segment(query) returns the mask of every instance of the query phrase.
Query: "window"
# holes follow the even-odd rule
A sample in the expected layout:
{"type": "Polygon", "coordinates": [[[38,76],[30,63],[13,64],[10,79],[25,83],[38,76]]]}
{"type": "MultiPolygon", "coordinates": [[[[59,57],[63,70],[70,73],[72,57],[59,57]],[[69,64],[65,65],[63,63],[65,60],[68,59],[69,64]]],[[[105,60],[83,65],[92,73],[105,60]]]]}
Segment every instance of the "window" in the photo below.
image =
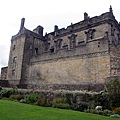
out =
{"type": "Polygon", "coordinates": [[[13,59],[13,63],[16,63],[17,59],[17,57],[14,57],[13,59]]]}
{"type": "Polygon", "coordinates": [[[38,54],[38,48],[35,48],[35,54],[38,54]]]}
{"type": "Polygon", "coordinates": [[[16,75],[15,74],[15,70],[12,70],[12,76],[16,75]]]}
{"type": "Polygon", "coordinates": [[[84,40],[82,40],[78,42],[78,45],[85,45],[86,44],[84,40]]]}
{"type": "Polygon", "coordinates": [[[54,52],[54,48],[51,48],[50,51],[52,54],[54,52]]]}
{"type": "Polygon", "coordinates": [[[13,50],[15,50],[15,45],[13,45],[13,50]]]}

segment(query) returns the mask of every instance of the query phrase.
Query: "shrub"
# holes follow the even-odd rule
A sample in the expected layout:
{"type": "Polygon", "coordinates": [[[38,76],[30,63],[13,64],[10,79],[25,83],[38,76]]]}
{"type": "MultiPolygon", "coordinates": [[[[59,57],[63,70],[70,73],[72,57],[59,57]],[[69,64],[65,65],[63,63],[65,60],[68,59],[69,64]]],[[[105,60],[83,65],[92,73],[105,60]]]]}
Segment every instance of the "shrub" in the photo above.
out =
{"type": "Polygon", "coordinates": [[[120,118],[120,115],[116,114],[114,114],[109,117],[113,118],[120,118]]]}
{"type": "Polygon", "coordinates": [[[65,109],[69,109],[70,107],[70,105],[68,104],[66,99],[64,98],[56,98],[53,102],[52,107],[57,108],[65,109]]]}
{"type": "Polygon", "coordinates": [[[84,111],[87,113],[91,113],[95,114],[96,113],[95,109],[88,109],[84,111]]]}
{"type": "Polygon", "coordinates": [[[1,92],[2,88],[0,85],[0,90],[1,92]]]}
{"type": "Polygon", "coordinates": [[[114,80],[109,80],[111,81],[107,82],[105,88],[106,86],[106,90],[108,94],[107,95],[109,103],[110,101],[111,108],[119,107],[120,105],[120,80],[116,79],[112,79],[114,80]]]}
{"type": "Polygon", "coordinates": [[[52,107],[52,103],[53,103],[52,99],[48,98],[44,96],[43,97],[39,97],[39,99],[37,101],[37,105],[42,106],[48,107],[52,107]]]}
{"type": "Polygon", "coordinates": [[[70,109],[70,105],[67,103],[53,103],[52,107],[55,108],[66,109],[70,109]]]}
{"type": "Polygon", "coordinates": [[[37,105],[41,106],[45,106],[46,102],[46,101],[45,97],[39,97],[37,101],[37,105]]]}
{"type": "Polygon", "coordinates": [[[70,106],[73,102],[73,94],[71,93],[67,93],[66,96],[66,100],[68,104],[69,102],[70,106]]]}
{"type": "Polygon", "coordinates": [[[90,113],[97,114],[107,116],[113,115],[112,114],[113,112],[107,109],[103,110],[104,111],[100,110],[90,109],[85,110],[86,113],[90,113]]]}
{"type": "Polygon", "coordinates": [[[3,98],[1,97],[5,97],[9,98],[11,94],[12,95],[13,94],[13,90],[9,90],[3,89],[0,91],[0,97],[3,98]]]}
{"type": "Polygon", "coordinates": [[[37,94],[31,93],[33,94],[29,94],[25,96],[25,102],[28,103],[28,104],[37,102],[37,101],[39,97],[39,95],[37,94]]]}
{"type": "Polygon", "coordinates": [[[103,110],[103,115],[108,116],[112,115],[112,111],[111,111],[107,109],[103,110]]]}
{"type": "Polygon", "coordinates": [[[48,107],[52,107],[53,101],[52,99],[48,98],[47,100],[46,98],[46,102],[45,106],[48,107]]]}
{"type": "Polygon", "coordinates": [[[113,111],[115,114],[119,114],[120,116],[120,107],[116,107],[118,108],[114,108],[113,111]]]}
{"type": "Polygon", "coordinates": [[[54,101],[54,103],[67,103],[67,100],[64,98],[56,98],[54,101]]]}
{"type": "Polygon", "coordinates": [[[16,95],[12,94],[9,98],[9,99],[14,100],[19,100],[24,99],[24,96],[23,96],[19,94],[16,95]]]}
{"type": "Polygon", "coordinates": [[[95,109],[95,114],[104,115],[103,111],[102,110],[98,110],[96,111],[95,109]]]}
{"type": "Polygon", "coordinates": [[[88,109],[88,104],[84,102],[82,102],[78,104],[77,103],[73,103],[71,106],[71,109],[74,110],[80,111],[84,111],[88,109]]]}

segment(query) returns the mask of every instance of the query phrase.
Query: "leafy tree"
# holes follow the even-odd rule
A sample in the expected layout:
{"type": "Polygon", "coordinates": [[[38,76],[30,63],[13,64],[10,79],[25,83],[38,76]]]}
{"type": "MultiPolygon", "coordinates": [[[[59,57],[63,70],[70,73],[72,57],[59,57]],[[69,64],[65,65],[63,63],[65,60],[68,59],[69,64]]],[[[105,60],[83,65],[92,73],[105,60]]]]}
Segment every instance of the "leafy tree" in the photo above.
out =
{"type": "Polygon", "coordinates": [[[110,102],[111,108],[119,107],[120,105],[120,80],[118,79],[111,79],[113,80],[109,80],[109,82],[107,82],[105,86],[106,88],[108,100],[110,102]]]}

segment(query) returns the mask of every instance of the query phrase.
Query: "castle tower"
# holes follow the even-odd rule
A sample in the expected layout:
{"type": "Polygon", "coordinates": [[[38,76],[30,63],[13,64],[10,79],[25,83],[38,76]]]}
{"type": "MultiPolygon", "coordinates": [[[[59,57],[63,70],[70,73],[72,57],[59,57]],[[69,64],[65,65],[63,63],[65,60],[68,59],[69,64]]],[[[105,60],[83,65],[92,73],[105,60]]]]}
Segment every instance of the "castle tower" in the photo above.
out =
{"type": "Polygon", "coordinates": [[[23,59],[24,55],[24,48],[26,36],[25,33],[25,28],[23,31],[25,19],[23,19],[25,18],[21,19],[21,24],[20,29],[18,34],[14,36],[12,36],[11,43],[9,58],[8,68],[8,72],[7,79],[9,80],[10,84],[19,84],[20,81],[22,77],[23,62],[24,58],[23,59]]]}
{"type": "Polygon", "coordinates": [[[24,26],[25,20],[25,18],[22,18],[21,20],[21,24],[20,29],[17,35],[13,36],[11,40],[11,45],[9,59],[8,68],[8,72],[7,79],[8,79],[10,84],[15,85],[22,84],[20,83],[25,84],[26,84],[26,83],[28,79],[29,66],[30,58],[31,58],[33,54],[38,54],[39,52],[38,45],[39,47],[39,40],[40,42],[39,38],[43,36],[43,28],[42,26],[36,27],[38,28],[34,31],[27,30],[24,26]],[[36,43],[37,43],[37,45],[33,45],[36,43]]]}

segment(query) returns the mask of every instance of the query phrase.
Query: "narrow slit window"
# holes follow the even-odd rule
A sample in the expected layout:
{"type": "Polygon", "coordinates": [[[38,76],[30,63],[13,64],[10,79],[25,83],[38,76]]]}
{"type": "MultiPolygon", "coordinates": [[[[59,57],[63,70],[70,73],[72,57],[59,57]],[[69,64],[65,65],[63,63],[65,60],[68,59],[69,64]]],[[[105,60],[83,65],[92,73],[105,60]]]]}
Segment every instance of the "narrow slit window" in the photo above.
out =
{"type": "Polygon", "coordinates": [[[15,70],[12,70],[12,76],[16,75],[15,74],[15,70]]]}
{"type": "Polygon", "coordinates": [[[38,48],[35,48],[35,54],[38,54],[38,48]]]}
{"type": "Polygon", "coordinates": [[[15,45],[13,45],[13,50],[15,50],[15,45]]]}
{"type": "Polygon", "coordinates": [[[17,57],[14,57],[13,59],[13,63],[16,63],[17,59],[17,57]]]}

